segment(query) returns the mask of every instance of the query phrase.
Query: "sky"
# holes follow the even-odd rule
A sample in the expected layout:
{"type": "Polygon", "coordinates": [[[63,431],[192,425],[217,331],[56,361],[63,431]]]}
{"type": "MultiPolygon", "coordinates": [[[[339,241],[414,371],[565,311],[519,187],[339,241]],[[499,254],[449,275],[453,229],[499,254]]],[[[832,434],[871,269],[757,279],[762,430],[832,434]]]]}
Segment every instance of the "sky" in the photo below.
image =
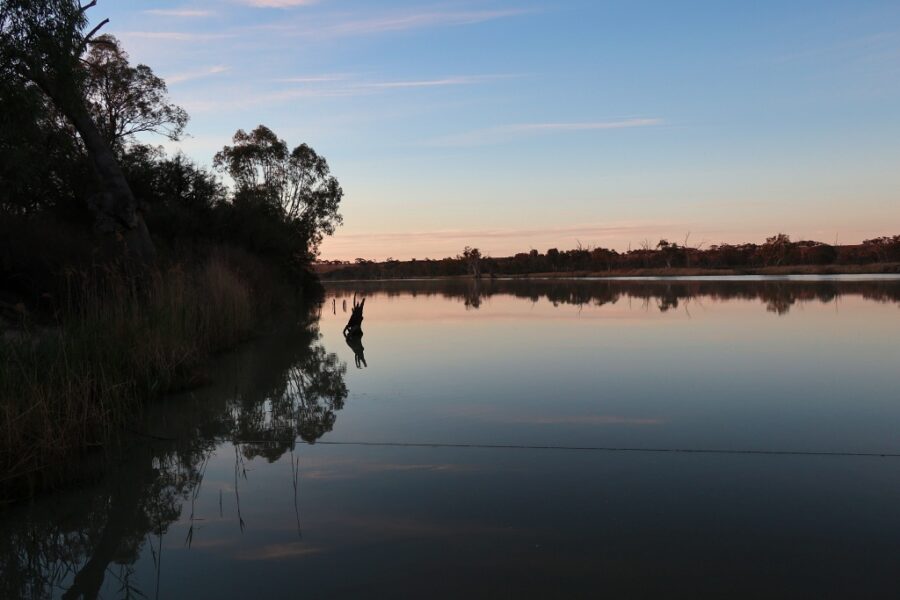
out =
{"type": "Polygon", "coordinates": [[[780,231],[798,238],[844,243],[900,232],[900,2],[855,1],[501,0],[387,1],[337,0],[102,0],[89,12],[93,21],[111,18],[104,31],[120,37],[133,62],[146,63],[168,82],[171,99],[189,112],[188,137],[177,143],[155,141],[206,166],[237,130],[265,124],[292,146],[307,143],[326,159],[342,185],[344,225],[321,247],[321,259],[454,257],[468,244],[493,257],[549,247],[603,246],[622,250],[664,238],[693,245],[762,240],[780,231]]]}

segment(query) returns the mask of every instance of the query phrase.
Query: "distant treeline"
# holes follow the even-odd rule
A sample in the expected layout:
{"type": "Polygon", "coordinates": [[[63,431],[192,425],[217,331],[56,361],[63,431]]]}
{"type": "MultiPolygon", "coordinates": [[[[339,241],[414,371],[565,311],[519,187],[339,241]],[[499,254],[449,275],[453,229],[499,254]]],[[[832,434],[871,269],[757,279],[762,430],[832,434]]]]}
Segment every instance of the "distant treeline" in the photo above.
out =
{"type": "Polygon", "coordinates": [[[355,262],[332,261],[318,265],[322,276],[328,279],[380,279],[429,277],[574,273],[614,274],[650,270],[662,273],[666,272],[718,270],[746,271],[770,268],[868,265],[900,262],[900,235],[873,238],[856,245],[832,245],[815,241],[793,241],[784,233],[767,238],[766,243],[720,244],[704,247],[693,247],[662,240],[655,245],[645,243],[639,248],[621,252],[601,247],[564,250],[552,248],[543,253],[536,250],[500,258],[482,256],[478,249],[467,248],[458,256],[434,260],[430,259],[403,261],[389,259],[383,263],[357,258],[355,262]]]}
{"type": "Polygon", "coordinates": [[[477,309],[485,302],[496,296],[511,296],[536,302],[549,301],[555,305],[600,306],[616,303],[624,299],[636,300],[646,307],[654,307],[661,312],[675,309],[695,298],[714,301],[745,300],[760,301],[770,313],[785,314],[796,304],[807,302],[830,303],[841,297],[856,296],[875,302],[900,304],[900,282],[895,279],[847,281],[806,281],[750,280],[728,281],[698,279],[661,281],[652,279],[625,280],[537,279],[458,279],[435,281],[374,281],[361,284],[357,282],[333,282],[329,289],[337,298],[350,297],[355,294],[396,296],[405,295],[439,296],[459,301],[468,308],[477,309]]]}

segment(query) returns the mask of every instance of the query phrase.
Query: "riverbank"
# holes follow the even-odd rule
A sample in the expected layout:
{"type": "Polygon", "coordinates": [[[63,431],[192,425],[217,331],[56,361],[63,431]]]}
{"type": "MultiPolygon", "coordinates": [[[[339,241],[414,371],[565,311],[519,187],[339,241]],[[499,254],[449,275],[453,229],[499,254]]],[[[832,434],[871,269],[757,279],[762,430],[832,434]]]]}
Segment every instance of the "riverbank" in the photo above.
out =
{"type": "Polygon", "coordinates": [[[233,348],[253,336],[268,317],[300,297],[273,267],[249,253],[220,247],[190,264],[174,264],[157,270],[137,282],[114,272],[66,275],[66,298],[51,321],[29,320],[25,315],[16,329],[6,329],[0,345],[0,501],[26,496],[70,481],[65,465],[77,458],[104,449],[114,440],[147,400],[204,383],[204,366],[213,355],[233,348]]]}
{"type": "MultiPolygon", "coordinates": [[[[486,274],[481,277],[487,279],[493,277],[515,279],[540,278],[606,278],[639,277],[655,278],[666,277],[758,276],[823,275],[900,274],[900,262],[885,262],[883,263],[839,265],[791,265],[750,268],[723,268],[719,269],[701,268],[652,268],[618,269],[599,271],[588,270],[572,271],[558,271],[506,274],[500,273],[486,274]]],[[[343,278],[340,277],[341,270],[332,269],[319,273],[329,281],[339,282],[344,281],[423,279],[445,280],[460,279],[472,279],[471,275],[460,275],[420,277],[343,278]]]]}
{"type": "Polygon", "coordinates": [[[733,268],[714,269],[704,268],[662,268],[624,269],[604,271],[549,272],[527,274],[525,277],[682,277],[731,276],[828,275],[867,274],[900,274],[900,263],[875,263],[866,265],[792,265],[737,269],[733,268]]]}

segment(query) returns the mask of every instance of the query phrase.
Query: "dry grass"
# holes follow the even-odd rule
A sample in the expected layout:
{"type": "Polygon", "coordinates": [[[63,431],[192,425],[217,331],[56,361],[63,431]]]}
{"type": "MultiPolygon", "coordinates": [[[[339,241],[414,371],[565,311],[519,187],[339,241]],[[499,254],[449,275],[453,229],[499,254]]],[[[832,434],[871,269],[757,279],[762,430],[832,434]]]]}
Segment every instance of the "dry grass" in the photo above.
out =
{"type": "Polygon", "coordinates": [[[259,271],[245,264],[243,269],[221,252],[190,268],[176,266],[144,278],[140,285],[114,273],[94,274],[70,273],[67,278],[68,297],[57,326],[23,331],[0,342],[0,490],[28,481],[33,485],[46,485],[51,468],[90,448],[105,445],[148,397],[193,384],[198,368],[212,353],[230,347],[250,335],[262,312],[269,308],[255,289],[264,289],[242,272],[259,271]]]}

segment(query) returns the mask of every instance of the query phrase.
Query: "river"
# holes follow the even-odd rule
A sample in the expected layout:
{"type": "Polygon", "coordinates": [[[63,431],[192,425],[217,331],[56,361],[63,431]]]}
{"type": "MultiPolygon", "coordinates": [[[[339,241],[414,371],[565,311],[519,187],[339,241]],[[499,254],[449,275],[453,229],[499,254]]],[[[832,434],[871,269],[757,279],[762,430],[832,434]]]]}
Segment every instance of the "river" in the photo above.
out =
{"type": "Polygon", "coordinates": [[[849,277],[620,280],[527,280],[354,282],[329,284],[325,301],[312,315],[294,319],[210,366],[210,386],[153,403],[103,471],[77,489],[46,495],[0,514],[0,596],[9,598],[392,597],[741,597],[890,597],[896,593],[900,525],[900,277],[849,277]],[[366,299],[362,339],[347,342],[341,333],[354,300],[366,299]]]}

